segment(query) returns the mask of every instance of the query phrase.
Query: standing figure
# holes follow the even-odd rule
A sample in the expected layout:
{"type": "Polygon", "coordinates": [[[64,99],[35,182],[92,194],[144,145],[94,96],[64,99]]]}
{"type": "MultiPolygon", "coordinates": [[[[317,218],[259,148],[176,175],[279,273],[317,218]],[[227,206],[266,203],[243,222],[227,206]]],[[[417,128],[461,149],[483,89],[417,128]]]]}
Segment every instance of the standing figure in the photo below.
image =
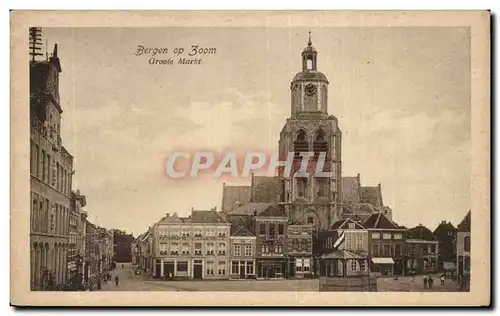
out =
{"type": "Polygon", "coordinates": [[[115,283],[117,287],[119,282],[119,278],[117,275],[115,278],[115,283]]]}
{"type": "Polygon", "coordinates": [[[441,279],[441,286],[444,286],[445,280],[445,275],[443,272],[441,275],[440,281],[441,279]]]}
{"type": "Polygon", "coordinates": [[[424,288],[427,288],[428,280],[427,276],[424,276],[423,279],[424,288]]]}
{"type": "Polygon", "coordinates": [[[429,288],[433,288],[432,287],[434,281],[432,277],[430,275],[428,281],[429,288]]]}

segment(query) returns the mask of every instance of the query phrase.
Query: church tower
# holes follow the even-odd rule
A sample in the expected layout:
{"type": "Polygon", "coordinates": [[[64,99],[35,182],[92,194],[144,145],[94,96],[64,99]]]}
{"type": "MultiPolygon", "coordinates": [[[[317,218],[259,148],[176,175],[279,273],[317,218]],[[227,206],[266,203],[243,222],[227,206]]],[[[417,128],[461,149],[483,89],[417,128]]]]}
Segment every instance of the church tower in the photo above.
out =
{"type": "Polygon", "coordinates": [[[301,57],[302,70],[293,77],[291,84],[291,115],[287,120],[280,134],[279,149],[280,161],[286,161],[289,153],[294,152],[293,165],[289,174],[284,173],[285,167],[279,168],[279,174],[282,184],[282,193],[281,202],[288,214],[290,221],[294,223],[313,224],[316,229],[327,229],[337,220],[341,218],[341,131],[338,126],[337,118],[328,114],[328,81],[326,76],[318,70],[318,53],[312,45],[310,32],[308,44],[303,51],[301,57]],[[303,152],[315,153],[309,158],[308,177],[298,177],[297,172],[301,168],[303,152]],[[325,157],[322,172],[331,173],[328,177],[319,177],[315,171],[320,155],[325,157]]]}

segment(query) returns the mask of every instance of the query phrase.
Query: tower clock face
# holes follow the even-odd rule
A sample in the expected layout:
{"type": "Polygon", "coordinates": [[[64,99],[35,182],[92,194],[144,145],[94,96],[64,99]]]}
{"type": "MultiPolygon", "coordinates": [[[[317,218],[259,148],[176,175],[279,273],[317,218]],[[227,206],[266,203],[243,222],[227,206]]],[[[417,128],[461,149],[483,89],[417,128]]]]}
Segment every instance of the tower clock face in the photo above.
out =
{"type": "Polygon", "coordinates": [[[317,87],[316,86],[312,84],[308,84],[307,86],[306,84],[305,91],[308,96],[312,96],[316,94],[317,90],[317,87]]]}

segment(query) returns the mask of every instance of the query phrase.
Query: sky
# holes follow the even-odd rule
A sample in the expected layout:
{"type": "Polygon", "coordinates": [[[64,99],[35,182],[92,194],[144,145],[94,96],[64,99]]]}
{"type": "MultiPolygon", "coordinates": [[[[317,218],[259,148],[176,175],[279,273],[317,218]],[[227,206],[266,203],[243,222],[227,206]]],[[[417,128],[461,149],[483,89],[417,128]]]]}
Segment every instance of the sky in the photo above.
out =
{"type": "MultiPolygon", "coordinates": [[[[43,35],[50,49],[56,42],[61,63],[60,86],[63,144],[75,157],[73,186],[87,197],[87,209],[91,221],[104,227],[123,229],[138,235],[169,212],[187,216],[192,209],[220,208],[223,181],[230,185],[248,185],[251,179],[170,179],[165,174],[165,160],[174,150],[211,150],[222,153],[228,148],[244,151],[277,149],[280,131],[290,113],[290,81],[301,68],[301,52],[307,44],[309,28],[204,28],[187,27],[183,28],[43,28],[43,35]],[[216,49],[216,53],[204,56],[200,65],[179,65],[172,49],[182,48],[189,52],[191,45],[216,49]],[[152,65],[147,62],[151,56],[135,56],[138,46],[169,48],[168,55],[155,56],[159,59],[173,58],[174,65],[152,65]]],[[[318,68],[329,80],[328,112],[338,118],[342,136],[342,176],[355,176],[360,173],[363,186],[382,184],[384,204],[393,209],[393,218],[398,224],[410,227],[420,223],[434,229],[443,219],[457,225],[470,208],[471,108],[470,77],[470,29],[465,27],[376,27],[364,28],[343,27],[339,28],[312,28],[312,42],[318,52],[318,68]]]]}

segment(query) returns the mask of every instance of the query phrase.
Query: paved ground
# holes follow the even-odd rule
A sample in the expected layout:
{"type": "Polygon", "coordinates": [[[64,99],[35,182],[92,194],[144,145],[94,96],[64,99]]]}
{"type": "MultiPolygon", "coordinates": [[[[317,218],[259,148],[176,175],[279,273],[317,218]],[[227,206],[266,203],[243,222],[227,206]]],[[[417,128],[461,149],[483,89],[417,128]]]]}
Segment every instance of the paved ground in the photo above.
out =
{"type": "MultiPolygon", "coordinates": [[[[287,280],[259,281],[254,280],[230,281],[168,281],[148,280],[134,274],[132,264],[124,264],[123,270],[120,263],[112,273],[112,282],[106,284],[102,284],[102,291],[318,291],[319,287],[319,280],[287,280]],[[118,286],[114,285],[114,276],[118,276],[120,280],[118,286]]],[[[445,286],[441,286],[438,278],[436,276],[434,285],[432,289],[424,289],[422,277],[417,276],[414,281],[409,277],[402,277],[397,280],[390,278],[378,278],[378,291],[430,291],[434,292],[451,291],[458,291],[458,286],[450,280],[445,280],[445,286]]]]}

